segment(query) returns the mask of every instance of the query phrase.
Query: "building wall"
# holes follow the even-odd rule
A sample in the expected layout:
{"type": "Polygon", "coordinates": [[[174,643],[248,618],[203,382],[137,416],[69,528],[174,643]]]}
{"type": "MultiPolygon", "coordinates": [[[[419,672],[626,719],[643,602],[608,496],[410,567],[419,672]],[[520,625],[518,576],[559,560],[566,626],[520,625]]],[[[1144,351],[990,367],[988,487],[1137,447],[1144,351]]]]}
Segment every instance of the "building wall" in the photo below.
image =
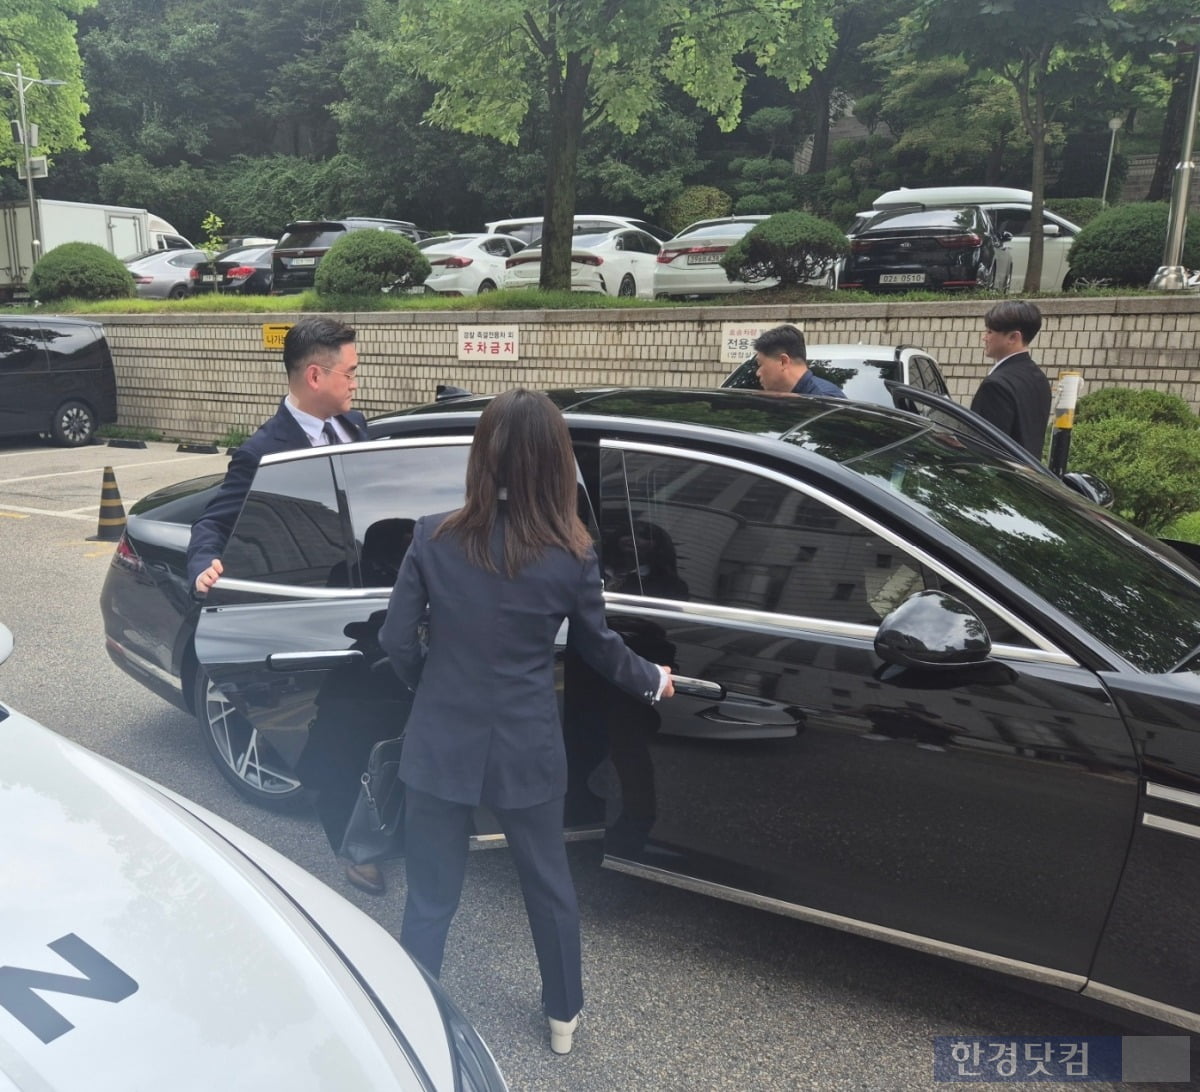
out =
{"type": "MultiPolygon", "coordinates": [[[[858,342],[919,345],[938,358],[956,399],[967,403],[989,365],[981,351],[982,302],[949,300],[930,303],[891,303],[532,312],[389,312],[339,316],[359,329],[360,383],[355,405],[369,416],[432,400],[438,382],[489,394],[518,384],[539,388],[623,385],[706,387],[716,386],[733,366],[720,363],[722,323],[797,323],[809,342],[858,342]],[[458,325],[517,326],[521,360],[510,364],[457,360],[458,325]]],[[[175,315],[108,316],[103,319],[116,361],[121,425],[154,430],[171,439],[212,442],[235,430],[251,433],[276,407],[285,387],[281,353],[263,349],[263,321],[294,322],[296,315],[175,315]]],[[[1200,412],[1200,295],[1041,301],[1045,325],[1034,345],[1035,356],[1053,379],[1062,370],[1079,369],[1084,375],[1084,393],[1106,386],[1148,387],[1179,394],[1200,412]]]]}

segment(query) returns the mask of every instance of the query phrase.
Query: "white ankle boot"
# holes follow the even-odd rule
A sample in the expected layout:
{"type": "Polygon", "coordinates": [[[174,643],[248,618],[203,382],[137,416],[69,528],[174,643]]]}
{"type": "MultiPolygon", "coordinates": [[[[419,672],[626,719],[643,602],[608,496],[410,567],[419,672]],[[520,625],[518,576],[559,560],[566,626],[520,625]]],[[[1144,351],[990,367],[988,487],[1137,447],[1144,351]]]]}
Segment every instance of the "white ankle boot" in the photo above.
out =
{"type": "Polygon", "coordinates": [[[577,1013],[570,1021],[561,1021],[548,1017],[550,1029],[550,1045],[553,1052],[560,1055],[564,1055],[570,1053],[573,1043],[573,1035],[578,1023],[579,1017],[577,1013]]]}

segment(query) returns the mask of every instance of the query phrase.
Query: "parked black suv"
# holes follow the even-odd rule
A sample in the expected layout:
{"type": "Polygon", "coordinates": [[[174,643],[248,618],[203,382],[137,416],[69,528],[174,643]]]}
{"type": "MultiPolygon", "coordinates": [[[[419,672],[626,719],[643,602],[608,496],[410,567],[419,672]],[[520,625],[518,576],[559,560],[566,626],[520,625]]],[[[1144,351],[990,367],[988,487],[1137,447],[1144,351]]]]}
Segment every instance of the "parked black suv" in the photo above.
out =
{"type": "Polygon", "coordinates": [[[840,289],[860,288],[880,292],[921,288],[936,290],[986,288],[1007,294],[1012,280],[1013,259],[1005,244],[1007,238],[999,235],[986,213],[976,205],[943,208],[916,207],[880,212],[850,235],[850,249],[839,278],[840,289]]]}
{"type": "Polygon", "coordinates": [[[47,433],[58,443],[76,447],[90,442],[97,426],[117,421],[116,385],[112,355],[100,323],[83,319],[14,315],[0,317],[0,436],[47,433]]]}
{"type": "Polygon", "coordinates": [[[367,217],[352,217],[339,220],[294,221],[286,225],[284,232],[273,251],[271,295],[301,292],[314,287],[315,270],[321,259],[344,233],[364,229],[376,229],[400,233],[415,242],[426,235],[413,222],[367,217]]]}

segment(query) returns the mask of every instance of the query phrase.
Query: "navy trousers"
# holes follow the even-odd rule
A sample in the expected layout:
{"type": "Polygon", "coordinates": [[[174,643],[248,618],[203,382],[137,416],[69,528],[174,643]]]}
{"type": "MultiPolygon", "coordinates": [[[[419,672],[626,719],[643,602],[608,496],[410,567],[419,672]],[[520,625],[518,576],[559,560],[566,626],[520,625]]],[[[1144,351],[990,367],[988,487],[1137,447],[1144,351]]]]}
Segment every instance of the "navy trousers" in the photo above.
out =
{"type": "MultiPolygon", "coordinates": [[[[563,838],[563,798],[529,808],[507,810],[492,808],[504,832],[518,873],[542,980],[542,1003],[547,1016],[566,1021],[571,1019],[583,1008],[579,911],[563,838]]],[[[444,800],[409,788],[406,794],[405,831],[407,894],[400,939],[405,949],[435,977],[440,974],[447,934],[461,897],[474,807],[444,800]]]]}

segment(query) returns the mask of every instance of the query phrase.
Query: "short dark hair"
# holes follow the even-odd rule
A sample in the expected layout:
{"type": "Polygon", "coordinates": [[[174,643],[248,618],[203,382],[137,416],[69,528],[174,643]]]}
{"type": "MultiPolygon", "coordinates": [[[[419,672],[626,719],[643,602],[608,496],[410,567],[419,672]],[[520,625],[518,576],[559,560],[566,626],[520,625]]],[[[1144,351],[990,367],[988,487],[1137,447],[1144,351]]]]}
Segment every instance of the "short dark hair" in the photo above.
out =
{"type": "Polygon", "coordinates": [[[356,330],[340,321],[323,316],[305,316],[296,322],[285,334],[283,350],[284,365],[289,378],[307,366],[315,354],[337,353],[343,345],[355,342],[356,330]]]}
{"type": "Polygon", "coordinates": [[[984,316],[984,323],[987,329],[999,333],[1020,332],[1025,344],[1032,342],[1040,330],[1042,323],[1042,317],[1039,309],[1032,303],[1023,300],[1013,301],[1000,301],[992,306],[984,316]]]}
{"type": "Polygon", "coordinates": [[[753,349],[769,356],[777,356],[785,353],[794,359],[807,360],[806,347],[803,335],[797,327],[789,324],[783,324],[763,332],[753,343],[753,349]]]}

